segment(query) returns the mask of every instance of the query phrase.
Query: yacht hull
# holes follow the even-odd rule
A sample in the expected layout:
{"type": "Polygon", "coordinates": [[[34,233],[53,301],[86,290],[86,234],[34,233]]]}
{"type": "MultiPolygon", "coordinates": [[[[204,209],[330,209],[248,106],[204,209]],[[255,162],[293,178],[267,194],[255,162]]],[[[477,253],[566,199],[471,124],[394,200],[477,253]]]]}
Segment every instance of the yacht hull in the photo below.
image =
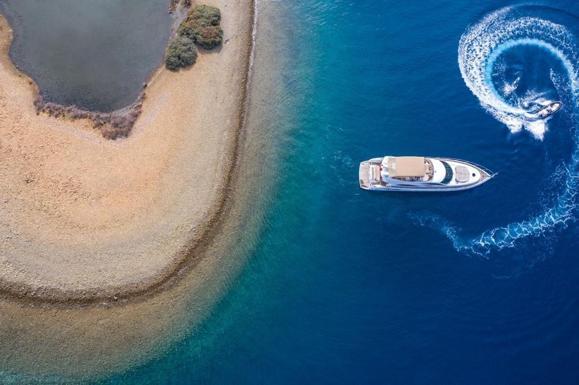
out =
{"type": "Polygon", "coordinates": [[[414,184],[412,182],[394,183],[390,180],[382,178],[382,160],[385,158],[374,158],[360,163],[359,172],[359,184],[361,189],[372,191],[401,192],[440,192],[463,191],[477,187],[487,182],[495,176],[491,171],[481,166],[466,161],[448,158],[426,158],[432,161],[436,161],[446,163],[451,165],[456,169],[457,166],[465,167],[474,178],[476,173],[476,179],[467,182],[461,183],[455,180],[446,183],[428,182],[421,181],[414,184]]]}

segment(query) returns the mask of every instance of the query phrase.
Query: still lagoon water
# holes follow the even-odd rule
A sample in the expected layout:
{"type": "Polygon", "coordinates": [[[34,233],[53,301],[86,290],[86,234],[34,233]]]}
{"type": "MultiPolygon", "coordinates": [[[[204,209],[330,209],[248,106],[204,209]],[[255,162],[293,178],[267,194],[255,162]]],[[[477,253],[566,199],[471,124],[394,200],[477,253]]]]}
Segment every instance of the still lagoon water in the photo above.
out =
{"type": "Polygon", "coordinates": [[[168,1],[150,0],[101,0],[97,1],[83,0],[78,1],[64,0],[41,1],[35,0],[0,0],[0,10],[9,20],[15,32],[15,38],[10,54],[17,66],[32,77],[39,86],[46,100],[66,105],[76,105],[85,109],[106,112],[122,108],[134,102],[148,78],[159,65],[170,34],[172,19],[168,12],[168,1]]]}
{"type": "MultiPolygon", "coordinates": [[[[276,184],[268,206],[260,236],[242,272],[208,318],[171,349],[145,365],[100,381],[104,384],[574,384],[579,383],[579,251],[579,227],[576,222],[577,128],[577,30],[578,3],[558,0],[503,9],[513,3],[496,0],[477,2],[450,0],[413,2],[296,0],[289,2],[258,2],[263,20],[272,6],[286,18],[278,27],[289,35],[282,82],[272,85],[282,90],[272,104],[286,103],[289,114],[270,127],[280,133],[276,184]],[[357,182],[358,161],[387,154],[417,154],[457,157],[480,163],[500,173],[494,180],[473,191],[446,195],[374,194],[359,190],[357,182]],[[515,111],[522,101],[539,96],[562,99],[566,108],[547,123],[548,131],[538,140],[536,127],[522,127],[515,111]]],[[[271,25],[261,22],[257,52],[271,25]]]]}

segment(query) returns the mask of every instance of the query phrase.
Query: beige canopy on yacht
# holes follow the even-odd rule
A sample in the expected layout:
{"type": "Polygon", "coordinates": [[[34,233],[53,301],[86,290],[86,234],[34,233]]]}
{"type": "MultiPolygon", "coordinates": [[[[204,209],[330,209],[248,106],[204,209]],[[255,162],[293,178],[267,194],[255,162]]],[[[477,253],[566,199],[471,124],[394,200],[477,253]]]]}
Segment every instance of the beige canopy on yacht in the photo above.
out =
{"type": "Polygon", "coordinates": [[[388,160],[388,170],[389,176],[394,177],[424,177],[426,173],[425,161],[425,157],[390,157],[388,160]]]}

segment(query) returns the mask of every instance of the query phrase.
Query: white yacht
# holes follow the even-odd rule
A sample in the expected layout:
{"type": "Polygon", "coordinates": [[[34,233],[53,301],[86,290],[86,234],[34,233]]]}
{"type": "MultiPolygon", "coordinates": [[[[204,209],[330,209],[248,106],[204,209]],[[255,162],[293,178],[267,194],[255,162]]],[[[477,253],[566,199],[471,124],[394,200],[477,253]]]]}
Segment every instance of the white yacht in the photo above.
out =
{"type": "Polygon", "coordinates": [[[480,185],[491,179],[494,175],[491,171],[481,166],[465,161],[447,158],[421,157],[408,157],[384,156],[386,157],[374,158],[360,163],[359,172],[359,179],[360,187],[366,190],[389,191],[454,191],[470,189],[480,185]]]}

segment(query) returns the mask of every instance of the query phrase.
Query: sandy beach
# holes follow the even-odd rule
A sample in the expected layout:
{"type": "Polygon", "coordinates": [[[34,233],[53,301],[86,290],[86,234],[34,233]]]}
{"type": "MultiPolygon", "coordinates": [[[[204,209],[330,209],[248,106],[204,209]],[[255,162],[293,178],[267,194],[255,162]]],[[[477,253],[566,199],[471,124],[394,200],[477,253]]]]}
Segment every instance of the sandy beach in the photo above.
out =
{"type": "Polygon", "coordinates": [[[219,52],[202,54],[194,68],[176,73],[161,69],[154,75],[147,90],[142,113],[129,138],[115,141],[103,139],[88,121],[67,121],[36,113],[33,103],[37,91],[31,79],[16,70],[7,55],[13,34],[4,18],[0,20],[0,178],[3,182],[0,187],[0,288],[4,294],[44,301],[68,301],[87,302],[142,294],[163,284],[185,264],[194,262],[195,256],[192,252],[209,238],[223,210],[243,119],[251,40],[252,20],[251,1],[230,2],[216,0],[208,2],[222,8],[226,43],[219,52]]]}
{"type": "MultiPolygon", "coordinates": [[[[182,259],[184,263],[166,284],[156,288],[150,288],[140,295],[127,295],[117,299],[88,297],[88,304],[77,300],[53,301],[55,297],[15,297],[11,291],[0,297],[0,373],[0,382],[9,380],[13,383],[83,383],[88,379],[103,378],[146,363],[154,357],[162,355],[177,342],[193,334],[211,314],[216,304],[230,289],[257,242],[269,202],[275,194],[273,190],[278,177],[275,170],[283,143],[283,127],[290,129],[288,108],[290,100],[283,85],[287,50],[290,34],[283,28],[287,15],[279,12],[277,3],[259,3],[254,69],[249,83],[247,120],[238,136],[237,165],[226,194],[222,215],[215,216],[214,228],[182,259]]],[[[200,60],[191,71],[192,79],[199,69],[217,70],[204,62],[217,60],[231,49],[239,50],[248,40],[234,29],[250,25],[250,2],[245,0],[231,2],[222,0],[210,2],[222,8],[225,39],[231,39],[219,53],[200,56],[200,60]]],[[[122,146],[143,134],[139,127],[127,141],[113,142],[101,140],[99,133],[75,124],[67,134],[101,146],[122,146]]],[[[243,77],[234,67],[220,69],[242,83],[243,77]]],[[[237,110],[231,107],[235,114],[223,121],[229,125],[238,117],[237,110]]],[[[217,116],[203,112],[203,119],[217,121],[217,116]]],[[[208,102],[202,105],[214,109],[215,103],[208,102]]],[[[226,128],[214,125],[223,135],[226,128]]],[[[214,98],[213,85],[207,92],[214,98]]],[[[201,352],[207,342],[201,342],[201,352]]],[[[157,383],[153,377],[149,383],[157,383]]]]}

